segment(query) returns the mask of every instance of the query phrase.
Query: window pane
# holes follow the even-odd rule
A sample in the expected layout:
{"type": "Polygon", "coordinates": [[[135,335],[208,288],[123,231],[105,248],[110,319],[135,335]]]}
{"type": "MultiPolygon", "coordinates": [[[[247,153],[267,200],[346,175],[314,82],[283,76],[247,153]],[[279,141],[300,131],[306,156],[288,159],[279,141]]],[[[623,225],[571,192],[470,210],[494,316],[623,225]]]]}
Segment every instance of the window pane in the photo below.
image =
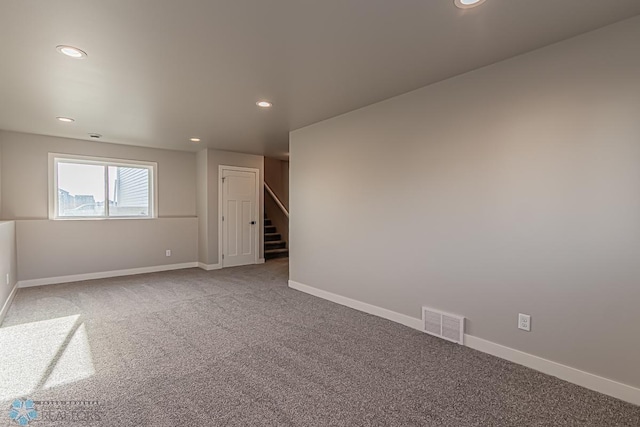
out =
{"type": "Polygon", "coordinates": [[[69,163],[64,163],[60,162],[58,165],[58,216],[63,217],[94,217],[104,216],[105,210],[104,206],[105,198],[104,171],[104,166],[69,163]]]}
{"type": "Polygon", "coordinates": [[[120,216],[133,217],[145,217],[150,215],[149,200],[150,176],[148,168],[109,166],[109,216],[116,217],[120,216]]]}

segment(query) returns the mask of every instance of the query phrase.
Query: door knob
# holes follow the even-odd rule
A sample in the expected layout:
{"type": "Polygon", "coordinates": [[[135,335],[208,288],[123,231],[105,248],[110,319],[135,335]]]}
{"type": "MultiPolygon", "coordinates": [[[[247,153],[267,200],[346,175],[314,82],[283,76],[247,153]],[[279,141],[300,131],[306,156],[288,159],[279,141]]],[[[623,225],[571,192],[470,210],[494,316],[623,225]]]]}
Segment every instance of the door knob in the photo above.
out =
{"type": "Polygon", "coordinates": [[[251,221],[250,223],[251,225],[255,225],[256,223],[256,221],[251,221]]]}

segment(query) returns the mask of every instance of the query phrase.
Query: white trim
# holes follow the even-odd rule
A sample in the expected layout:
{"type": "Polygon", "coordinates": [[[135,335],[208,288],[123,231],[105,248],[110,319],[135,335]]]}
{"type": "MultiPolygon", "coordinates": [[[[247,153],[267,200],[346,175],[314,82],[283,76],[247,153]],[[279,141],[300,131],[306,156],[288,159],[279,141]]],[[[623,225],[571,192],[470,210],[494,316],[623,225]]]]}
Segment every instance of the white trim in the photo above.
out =
{"type": "Polygon", "coordinates": [[[625,401],[640,406],[640,389],[606,378],[546,359],[508,347],[470,335],[465,335],[465,345],[476,350],[516,363],[569,382],[625,401]]]}
{"type": "Polygon", "coordinates": [[[267,261],[266,260],[265,258],[259,258],[257,264],[263,264],[267,261]]]}
{"type": "Polygon", "coordinates": [[[58,195],[57,194],[57,189],[58,185],[57,180],[57,173],[55,173],[55,158],[56,154],[49,152],[48,155],[48,218],[52,219],[56,217],[56,208],[58,195]]]}
{"type": "Polygon", "coordinates": [[[224,269],[223,239],[223,227],[222,223],[223,211],[223,190],[222,169],[222,165],[219,165],[218,172],[218,212],[218,264],[224,269]]]}
{"type": "Polygon", "coordinates": [[[79,155],[49,152],[48,155],[48,167],[49,189],[48,195],[49,203],[49,219],[54,220],[93,220],[97,219],[101,220],[122,219],[154,219],[158,218],[158,163],[150,161],[132,160],[79,155]],[[67,217],[62,217],[58,216],[58,185],[57,166],[60,161],[67,163],[94,164],[96,165],[105,166],[105,197],[108,199],[109,190],[108,185],[108,166],[140,167],[148,169],[151,177],[149,185],[150,211],[148,216],[141,217],[137,216],[133,217],[129,216],[108,216],[109,205],[105,203],[105,216],[95,217],[84,217],[80,216],[76,217],[71,216],[67,217]]]}
{"type": "Polygon", "coordinates": [[[254,264],[259,264],[260,240],[260,233],[263,221],[260,217],[260,193],[261,189],[260,182],[260,169],[225,165],[219,165],[218,170],[218,251],[220,268],[224,268],[223,247],[224,232],[223,231],[222,217],[224,212],[223,199],[223,170],[246,172],[251,172],[255,174],[255,206],[254,210],[256,225],[254,228],[254,249],[255,255],[254,260],[254,264]]]}
{"type": "Polygon", "coordinates": [[[1,325],[10,307],[13,300],[18,289],[18,283],[16,282],[13,287],[10,293],[1,310],[0,311],[0,325],[1,325]]]}
{"type": "Polygon", "coordinates": [[[17,285],[20,288],[72,282],[124,276],[141,274],[174,270],[198,267],[198,262],[188,262],[186,263],[174,264],[145,267],[101,272],[82,274],[45,278],[19,281],[17,285]]]}
{"type": "Polygon", "coordinates": [[[200,262],[198,262],[198,267],[202,269],[207,271],[218,270],[222,268],[221,264],[207,264],[200,262]]]}
{"type": "Polygon", "coordinates": [[[333,302],[389,320],[394,322],[399,323],[414,329],[422,330],[422,320],[415,318],[386,309],[339,295],[302,284],[289,279],[289,287],[333,302]]]}
{"type": "MultiPolygon", "coordinates": [[[[640,406],[640,388],[638,388],[609,379],[555,362],[527,353],[470,335],[464,334],[464,345],[468,347],[530,368],[595,391],[640,406]]],[[[289,287],[348,307],[390,320],[421,331],[422,327],[422,320],[399,313],[319,289],[290,280],[289,287]]]]}
{"type": "Polygon", "coordinates": [[[218,212],[218,262],[222,269],[224,266],[223,241],[223,223],[222,219],[223,215],[223,190],[222,169],[222,165],[219,165],[218,172],[218,212]]]}

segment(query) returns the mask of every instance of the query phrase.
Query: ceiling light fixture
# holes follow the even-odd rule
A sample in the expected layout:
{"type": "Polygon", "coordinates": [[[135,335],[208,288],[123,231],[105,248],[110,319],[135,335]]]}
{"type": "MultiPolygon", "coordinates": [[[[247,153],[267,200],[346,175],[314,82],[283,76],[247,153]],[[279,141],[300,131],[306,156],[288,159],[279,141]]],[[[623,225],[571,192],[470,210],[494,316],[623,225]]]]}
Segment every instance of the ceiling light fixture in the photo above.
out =
{"type": "Polygon", "coordinates": [[[454,4],[459,8],[464,9],[472,8],[478,6],[486,1],[487,0],[454,0],[454,4]]]}
{"type": "Polygon", "coordinates": [[[61,45],[60,45],[55,48],[58,52],[75,59],[82,59],[87,57],[87,53],[77,48],[71,46],[61,45]]]}
{"type": "Polygon", "coordinates": [[[273,105],[271,102],[262,100],[264,101],[259,101],[255,104],[258,106],[262,108],[269,108],[273,106],[273,105]]]}
{"type": "Polygon", "coordinates": [[[199,138],[197,138],[193,137],[195,138],[190,138],[191,143],[192,142],[196,142],[196,143],[201,141],[201,139],[199,138]]]}
{"type": "Polygon", "coordinates": [[[76,121],[72,118],[64,117],[57,117],[57,121],[58,120],[62,122],[68,123],[76,121]]]}
{"type": "Polygon", "coordinates": [[[89,133],[88,135],[92,138],[96,139],[100,139],[102,136],[101,134],[95,133],[89,133]]]}

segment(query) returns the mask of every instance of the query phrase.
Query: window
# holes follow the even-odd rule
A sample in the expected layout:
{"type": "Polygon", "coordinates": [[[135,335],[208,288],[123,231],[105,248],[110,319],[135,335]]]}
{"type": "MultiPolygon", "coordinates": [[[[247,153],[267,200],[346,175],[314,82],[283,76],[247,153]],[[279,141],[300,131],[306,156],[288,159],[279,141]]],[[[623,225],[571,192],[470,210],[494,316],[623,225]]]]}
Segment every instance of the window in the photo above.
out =
{"type": "Polygon", "coordinates": [[[51,181],[50,208],[50,219],[153,218],[157,216],[155,190],[157,163],[65,155],[50,154],[51,181]]]}

